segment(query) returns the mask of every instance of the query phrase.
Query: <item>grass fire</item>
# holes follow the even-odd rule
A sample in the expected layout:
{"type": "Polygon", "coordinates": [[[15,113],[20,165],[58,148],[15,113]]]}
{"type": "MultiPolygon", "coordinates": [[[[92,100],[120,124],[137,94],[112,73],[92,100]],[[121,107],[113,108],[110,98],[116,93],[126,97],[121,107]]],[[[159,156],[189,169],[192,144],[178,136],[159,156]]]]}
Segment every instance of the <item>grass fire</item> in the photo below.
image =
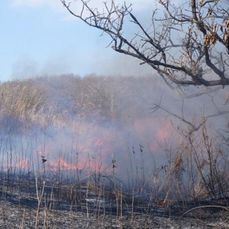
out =
{"type": "Polygon", "coordinates": [[[0,210],[0,228],[145,228],[228,228],[229,175],[228,158],[229,147],[228,112],[223,112],[225,119],[222,119],[221,113],[214,113],[216,108],[212,104],[224,94],[189,98],[188,107],[172,89],[165,92],[162,85],[152,77],[134,77],[88,76],[83,78],[73,75],[62,75],[4,82],[0,84],[0,210]]]}

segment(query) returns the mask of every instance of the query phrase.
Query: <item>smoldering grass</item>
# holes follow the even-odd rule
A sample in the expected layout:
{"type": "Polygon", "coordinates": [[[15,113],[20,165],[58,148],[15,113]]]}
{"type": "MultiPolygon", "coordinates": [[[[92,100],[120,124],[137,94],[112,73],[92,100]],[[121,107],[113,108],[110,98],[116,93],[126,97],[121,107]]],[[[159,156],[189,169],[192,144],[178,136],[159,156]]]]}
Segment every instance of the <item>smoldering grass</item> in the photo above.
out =
{"type": "MultiPolygon", "coordinates": [[[[125,143],[125,147],[116,148],[128,159],[123,162],[120,158],[111,156],[108,158],[109,162],[102,157],[103,148],[108,153],[115,154],[102,145],[92,147],[86,142],[95,143],[95,139],[106,137],[110,133],[103,130],[108,129],[116,132],[124,122],[120,119],[120,124],[114,127],[115,117],[125,113],[115,108],[120,106],[119,94],[124,93],[125,97],[124,105],[128,103],[126,90],[118,90],[105,83],[108,87],[102,87],[97,79],[93,79],[95,85],[91,84],[89,91],[85,80],[71,79],[77,89],[62,90],[65,99],[70,93],[71,97],[67,99],[69,106],[61,102],[58,96],[49,97],[49,91],[41,82],[38,86],[32,81],[10,83],[14,96],[9,91],[9,85],[4,85],[1,89],[4,95],[1,101],[3,116],[7,117],[4,130],[8,133],[1,140],[0,151],[1,163],[1,197],[5,200],[17,202],[22,207],[30,204],[36,212],[34,227],[48,227],[48,222],[57,223],[51,216],[54,210],[60,209],[70,212],[71,221],[70,226],[74,226],[74,217],[78,211],[86,214],[86,222],[89,228],[93,220],[98,224],[103,226],[106,222],[105,217],[110,216],[110,227],[116,226],[120,228],[125,228],[123,218],[127,217],[131,225],[137,228],[138,221],[137,216],[144,213],[149,222],[156,215],[171,217],[175,209],[179,213],[188,208],[190,204],[198,204],[211,198],[223,198],[227,202],[228,194],[228,143],[223,151],[219,146],[218,137],[211,137],[203,125],[202,132],[194,132],[189,136],[182,134],[182,142],[174,148],[167,149],[167,161],[162,163],[156,162],[147,156],[151,153],[144,144],[137,141],[134,146],[126,140],[122,141],[116,140],[118,146],[125,143]],[[49,171],[48,162],[54,158],[57,162],[55,171],[49,171]],[[61,161],[61,157],[67,163],[72,165],[72,169],[67,169],[61,161]],[[28,163],[23,169],[21,163],[24,159],[28,159],[28,163]],[[96,131],[89,131],[96,125],[96,131]],[[54,138],[52,131],[59,136],[54,138]],[[123,181],[125,175],[127,182],[123,181]],[[101,120],[106,123],[101,125],[101,120]],[[109,181],[104,183],[104,178],[109,181]],[[66,127],[72,130],[66,131],[66,127]],[[48,160],[43,163],[42,159],[48,160]],[[22,199],[26,197],[26,202],[22,199]],[[81,126],[85,123],[85,127],[81,126]]],[[[26,225],[27,219],[24,207],[21,225],[26,225]]],[[[2,208],[3,221],[7,221],[6,209],[2,208]]],[[[121,133],[121,137],[127,136],[119,131],[115,138],[121,133]]],[[[143,142],[150,145],[151,137],[148,142],[143,142]]],[[[143,227],[147,228],[146,221],[143,227]]],[[[113,137],[110,142],[114,142],[113,137]]]]}

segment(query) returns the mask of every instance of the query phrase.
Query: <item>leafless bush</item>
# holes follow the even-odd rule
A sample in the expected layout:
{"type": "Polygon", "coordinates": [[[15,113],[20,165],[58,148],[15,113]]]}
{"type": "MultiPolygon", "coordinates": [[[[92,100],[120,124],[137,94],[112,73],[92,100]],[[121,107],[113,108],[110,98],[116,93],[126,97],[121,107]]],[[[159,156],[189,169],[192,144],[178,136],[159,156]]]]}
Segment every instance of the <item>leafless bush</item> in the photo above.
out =
{"type": "Polygon", "coordinates": [[[168,158],[168,165],[166,173],[166,177],[167,183],[164,188],[167,188],[167,193],[166,198],[171,199],[175,198],[176,199],[185,201],[188,200],[200,201],[210,199],[214,199],[227,198],[229,187],[228,183],[229,177],[228,165],[229,161],[228,154],[228,147],[221,147],[225,145],[225,141],[218,133],[214,133],[204,124],[199,132],[187,132],[182,134],[180,142],[177,148],[169,151],[168,158]]]}

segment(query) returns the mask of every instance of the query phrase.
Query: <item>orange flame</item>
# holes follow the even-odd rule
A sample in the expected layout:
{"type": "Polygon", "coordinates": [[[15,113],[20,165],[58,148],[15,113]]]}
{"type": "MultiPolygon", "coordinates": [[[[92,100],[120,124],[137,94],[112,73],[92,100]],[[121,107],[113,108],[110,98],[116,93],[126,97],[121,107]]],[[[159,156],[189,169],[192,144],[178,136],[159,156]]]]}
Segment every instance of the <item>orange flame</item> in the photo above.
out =
{"type": "Polygon", "coordinates": [[[17,163],[7,163],[7,168],[13,168],[11,167],[18,168],[24,168],[29,169],[29,166],[28,159],[23,159],[17,163]]]}
{"type": "Polygon", "coordinates": [[[78,166],[74,164],[68,163],[65,159],[61,158],[58,159],[60,160],[54,161],[49,161],[48,164],[50,168],[50,171],[66,170],[75,170],[79,169],[79,166],[78,166]]]}

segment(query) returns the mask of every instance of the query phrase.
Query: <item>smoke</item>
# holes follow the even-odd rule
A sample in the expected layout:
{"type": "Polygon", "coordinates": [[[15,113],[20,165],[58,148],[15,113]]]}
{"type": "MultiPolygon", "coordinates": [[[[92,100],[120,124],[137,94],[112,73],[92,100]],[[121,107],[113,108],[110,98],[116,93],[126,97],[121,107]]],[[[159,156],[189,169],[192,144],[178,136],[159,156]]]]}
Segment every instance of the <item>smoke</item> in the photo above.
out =
{"type": "Polygon", "coordinates": [[[25,56],[13,64],[12,68],[11,79],[15,80],[16,79],[25,80],[23,79],[31,78],[38,75],[39,70],[38,63],[33,59],[27,56],[25,56]]]}
{"type": "Polygon", "coordinates": [[[85,72],[86,74],[86,70],[82,68],[76,68],[78,67],[76,66],[81,66],[83,65],[83,61],[87,61],[81,59],[81,60],[77,57],[73,60],[71,55],[71,59],[70,57],[70,53],[69,55],[67,51],[66,53],[58,53],[57,56],[53,55],[51,55],[47,56],[46,60],[41,61],[28,55],[24,56],[23,56],[13,63],[11,69],[11,73],[10,78],[13,80],[23,80],[31,78],[35,78],[41,76],[48,76],[64,74],[68,74],[75,71],[76,72],[85,72]]]}
{"type": "MultiPolygon", "coordinates": [[[[55,176],[60,173],[64,176],[78,177],[76,173],[83,179],[91,174],[110,177],[114,175],[128,186],[140,186],[144,183],[149,182],[155,170],[164,166],[168,161],[166,147],[170,149],[171,153],[175,153],[181,139],[180,130],[188,130],[188,127],[182,119],[197,125],[201,122],[203,116],[219,112],[217,109],[227,109],[222,101],[227,91],[218,91],[210,94],[183,100],[174,91],[169,89],[161,82],[153,77],[87,77],[83,78],[68,76],[43,78],[11,83],[13,94],[20,92],[15,103],[9,101],[10,95],[5,93],[10,93],[8,89],[3,90],[7,83],[2,86],[1,91],[3,95],[2,107],[4,108],[4,98],[15,107],[18,103],[20,115],[16,109],[12,111],[18,118],[22,124],[16,131],[12,128],[17,125],[12,121],[7,124],[12,126],[11,132],[3,131],[0,152],[2,166],[5,171],[22,169],[25,173],[29,171],[43,173],[44,171],[55,176]],[[155,113],[153,107],[157,104],[168,111],[158,109],[155,113]],[[24,111],[20,107],[31,107],[24,111]],[[41,96],[36,101],[36,95],[41,96]],[[46,161],[43,164],[44,157],[46,161]]],[[[208,122],[212,131],[225,124],[229,116],[217,116],[208,122]]]]}
{"type": "MultiPolygon", "coordinates": [[[[23,56],[14,62],[12,68],[11,73],[9,73],[11,79],[25,79],[31,77],[45,75],[65,74],[70,73],[79,74],[83,76],[94,73],[98,75],[120,75],[124,76],[131,75],[135,76],[152,74],[152,69],[147,66],[140,66],[138,61],[131,57],[115,53],[110,47],[106,48],[110,43],[110,38],[105,35],[101,38],[101,32],[82,25],[79,21],[65,21],[61,20],[57,22],[57,18],[53,18],[53,12],[58,13],[62,19],[68,17],[75,18],[64,9],[59,1],[48,1],[38,0],[34,1],[20,0],[11,1],[11,6],[16,7],[20,9],[33,8],[34,12],[38,18],[43,15],[41,26],[44,28],[41,28],[35,23],[31,29],[34,29],[34,36],[29,32],[30,39],[38,42],[25,44],[25,49],[16,51],[26,53],[26,57],[23,56]],[[41,14],[36,10],[44,6],[47,11],[45,15],[41,14]],[[53,24],[58,23],[61,25],[58,33],[53,26],[48,26],[53,24]],[[39,50],[32,46],[45,41],[39,50]],[[41,40],[40,34],[43,34],[47,39],[41,40]],[[48,10],[54,11],[48,14],[48,10]],[[31,53],[33,49],[37,50],[31,53]],[[64,30],[61,26],[65,26],[64,30]],[[52,46],[55,44],[57,47],[52,46]]],[[[133,4],[133,9],[139,17],[142,23],[150,23],[150,11],[152,3],[149,1],[143,1],[135,0],[125,4],[133,4]]],[[[92,8],[104,9],[104,1],[90,1],[92,8]]],[[[72,8],[80,9],[79,5],[81,1],[72,1],[72,8]]],[[[116,1],[117,4],[123,4],[124,1],[116,1]]],[[[24,26],[19,31],[25,30],[24,26]]],[[[16,35],[20,39],[20,33],[16,35]]],[[[33,23],[33,17],[30,22],[33,23]]],[[[126,31],[129,33],[130,28],[126,31]]],[[[28,22],[28,17],[25,18],[28,22]]]]}
{"type": "Polygon", "coordinates": [[[104,45],[100,44],[102,46],[96,47],[96,48],[94,53],[88,53],[85,49],[83,57],[76,54],[83,51],[79,50],[75,50],[75,54],[70,52],[69,50],[66,50],[61,53],[56,53],[56,55],[48,55],[45,60],[37,60],[37,58],[32,57],[28,55],[22,57],[13,63],[10,78],[14,80],[22,80],[35,77],[42,76],[48,76],[74,73],[79,74],[82,76],[91,75],[89,74],[116,76],[142,76],[153,75],[153,70],[150,66],[146,65],[140,65],[140,61],[128,56],[115,53],[111,50],[104,49],[104,45]]]}
{"type": "Polygon", "coordinates": [[[153,70],[150,66],[146,65],[142,66],[139,61],[131,57],[124,55],[116,53],[109,53],[113,51],[111,51],[101,50],[96,53],[99,54],[96,58],[94,58],[95,61],[91,63],[90,69],[93,69],[94,72],[99,75],[121,76],[142,76],[151,75],[153,74],[153,70]]]}
{"type": "MultiPolygon", "coordinates": [[[[146,77],[141,78],[129,77],[87,77],[82,79],[64,76],[51,78],[39,78],[3,84],[1,89],[3,94],[3,106],[10,103],[15,106],[8,107],[9,111],[5,110],[10,114],[14,112],[15,116],[7,125],[8,131],[3,131],[2,139],[4,147],[2,149],[7,149],[8,154],[1,153],[4,169],[22,169],[26,172],[31,170],[35,172],[43,167],[42,156],[46,158],[45,167],[47,172],[64,171],[74,171],[79,170],[111,175],[113,167],[113,162],[115,159],[115,170],[120,179],[127,180],[126,174],[130,167],[130,159],[134,163],[145,158],[144,168],[140,169],[147,171],[152,167],[149,158],[161,156],[157,154],[160,149],[159,144],[165,140],[170,131],[170,123],[164,120],[151,118],[150,110],[146,101],[157,92],[150,92],[151,85],[146,82],[155,82],[146,77]],[[18,95],[15,100],[9,101],[11,91],[18,95]],[[22,124],[15,130],[17,119],[22,124]],[[23,107],[31,107],[27,109],[23,111],[23,107]],[[9,84],[11,90],[7,90],[9,84]]],[[[7,116],[3,112],[2,116],[7,116]]]]}

